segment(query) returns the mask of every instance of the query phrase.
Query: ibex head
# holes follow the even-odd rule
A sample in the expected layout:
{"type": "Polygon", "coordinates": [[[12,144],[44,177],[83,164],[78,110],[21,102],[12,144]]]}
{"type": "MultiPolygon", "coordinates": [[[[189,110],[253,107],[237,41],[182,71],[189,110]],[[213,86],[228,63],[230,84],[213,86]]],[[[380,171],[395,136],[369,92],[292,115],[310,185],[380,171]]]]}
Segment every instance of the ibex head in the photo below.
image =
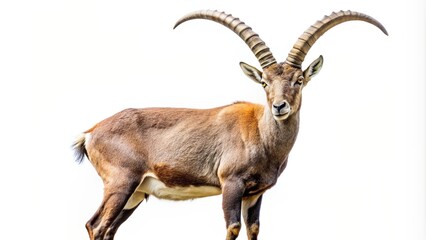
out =
{"type": "Polygon", "coordinates": [[[333,13],[329,16],[325,16],[322,20],[317,22],[306,30],[298,39],[290,51],[286,60],[278,64],[263,40],[248,26],[237,18],[223,12],[207,10],[190,13],[179,20],[174,27],[175,28],[183,22],[194,19],[206,19],[214,21],[223,25],[233,31],[243,39],[255,55],[261,65],[263,72],[254,67],[243,62],[240,65],[244,73],[251,79],[258,83],[266,90],[268,105],[275,120],[280,121],[287,119],[290,115],[296,112],[300,109],[302,88],[319,72],[323,63],[323,58],[321,55],[315,60],[304,70],[302,70],[302,64],[306,55],[309,50],[320,36],[333,27],[339,24],[347,21],[358,20],[364,21],[374,25],[387,35],[387,32],[383,25],[373,18],[367,15],[361,13],[350,11],[341,11],[337,13],[333,13]]]}

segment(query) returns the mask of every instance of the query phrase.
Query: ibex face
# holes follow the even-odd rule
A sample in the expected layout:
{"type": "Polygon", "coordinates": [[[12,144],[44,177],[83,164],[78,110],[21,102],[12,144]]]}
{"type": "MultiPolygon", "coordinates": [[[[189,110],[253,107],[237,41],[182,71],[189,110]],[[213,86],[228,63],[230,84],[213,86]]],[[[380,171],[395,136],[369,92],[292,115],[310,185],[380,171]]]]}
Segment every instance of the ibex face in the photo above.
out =
{"type": "Polygon", "coordinates": [[[274,64],[264,69],[263,73],[254,67],[243,62],[239,63],[243,71],[250,79],[262,85],[267,95],[267,103],[275,120],[280,121],[287,119],[292,114],[298,111],[301,105],[302,89],[310,80],[314,76],[320,71],[323,61],[322,55],[313,62],[307,69],[303,71],[300,69],[285,63],[279,64],[274,64]]]}

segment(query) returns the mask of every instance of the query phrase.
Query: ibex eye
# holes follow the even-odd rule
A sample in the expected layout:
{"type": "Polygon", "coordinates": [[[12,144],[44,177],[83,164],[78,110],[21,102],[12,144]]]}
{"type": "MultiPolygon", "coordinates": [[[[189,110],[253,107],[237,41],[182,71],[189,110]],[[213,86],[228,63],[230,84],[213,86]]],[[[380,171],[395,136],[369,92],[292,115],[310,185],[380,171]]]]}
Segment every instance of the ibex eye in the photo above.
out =
{"type": "Polygon", "coordinates": [[[303,84],[304,77],[301,75],[300,75],[297,80],[297,84],[301,85],[302,84],[303,84]]]}
{"type": "Polygon", "coordinates": [[[267,88],[265,87],[269,85],[265,82],[263,81],[262,81],[261,84],[263,88],[267,88]]]}

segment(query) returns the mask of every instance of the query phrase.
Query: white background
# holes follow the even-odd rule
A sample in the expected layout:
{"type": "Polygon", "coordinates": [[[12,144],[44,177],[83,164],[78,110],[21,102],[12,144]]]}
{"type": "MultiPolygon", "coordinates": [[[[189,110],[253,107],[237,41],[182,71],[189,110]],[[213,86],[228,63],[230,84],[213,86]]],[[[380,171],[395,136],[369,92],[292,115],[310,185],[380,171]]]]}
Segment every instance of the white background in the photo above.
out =
{"type": "MultiPolygon", "coordinates": [[[[426,5],[423,0],[389,1],[362,0],[208,1],[133,1],[44,0],[40,1],[1,1],[0,6],[0,84],[2,157],[0,170],[2,239],[88,239],[84,224],[92,216],[102,199],[102,183],[90,163],[75,164],[70,146],[77,135],[99,121],[125,108],[160,106],[206,108],[228,104],[238,100],[265,103],[263,89],[245,77],[238,66],[240,60],[259,67],[251,51],[234,33],[213,22],[200,20],[188,22],[172,31],[175,21],[188,12],[201,9],[220,9],[239,17],[254,29],[269,46],[278,60],[283,61],[298,36],[314,22],[333,11],[349,9],[366,13],[379,20],[389,30],[388,38],[372,25],[360,22],[344,23],[327,32],[315,45],[306,57],[305,67],[322,53],[325,60],[322,71],[304,90],[299,137],[291,154],[288,166],[277,185],[265,194],[262,207],[260,239],[395,240],[424,240],[426,236],[426,144],[425,14],[426,5]]],[[[153,197],[141,206],[119,230],[115,239],[225,239],[225,230],[220,196],[184,202],[161,201],[153,197]]],[[[243,230],[239,238],[247,239],[243,230]]]]}

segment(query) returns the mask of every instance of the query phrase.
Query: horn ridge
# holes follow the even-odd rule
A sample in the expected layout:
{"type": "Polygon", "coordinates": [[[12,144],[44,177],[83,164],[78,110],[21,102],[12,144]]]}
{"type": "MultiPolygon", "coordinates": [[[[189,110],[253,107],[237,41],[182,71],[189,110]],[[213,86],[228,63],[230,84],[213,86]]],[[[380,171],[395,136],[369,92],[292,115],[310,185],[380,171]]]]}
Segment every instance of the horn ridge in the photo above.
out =
{"type": "Polygon", "coordinates": [[[339,24],[345,22],[349,21],[358,20],[366,22],[371,24],[379,28],[384,34],[388,35],[387,31],[383,25],[378,21],[370,16],[365,14],[349,10],[347,11],[332,12],[329,16],[325,15],[323,18],[312,25],[300,36],[290,51],[286,60],[286,63],[294,67],[302,68],[300,67],[306,55],[310,49],[319,38],[326,32],[330,29],[339,24]]]}
{"type": "Polygon", "coordinates": [[[226,27],[231,30],[239,36],[248,46],[256,57],[260,64],[263,69],[264,69],[271,65],[277,63],[272,53],[263,40],[259,36],[258,34],[253,31],[251,27],[247,25],[239,19],[231,15],[224,12],[220,12],[216,10],[200,10],[187,14],[177,21],[173,28],[174,29],[178,26],[184,22],[195,19],[205,19],[213,21],[218,23],[226,27]]]}

